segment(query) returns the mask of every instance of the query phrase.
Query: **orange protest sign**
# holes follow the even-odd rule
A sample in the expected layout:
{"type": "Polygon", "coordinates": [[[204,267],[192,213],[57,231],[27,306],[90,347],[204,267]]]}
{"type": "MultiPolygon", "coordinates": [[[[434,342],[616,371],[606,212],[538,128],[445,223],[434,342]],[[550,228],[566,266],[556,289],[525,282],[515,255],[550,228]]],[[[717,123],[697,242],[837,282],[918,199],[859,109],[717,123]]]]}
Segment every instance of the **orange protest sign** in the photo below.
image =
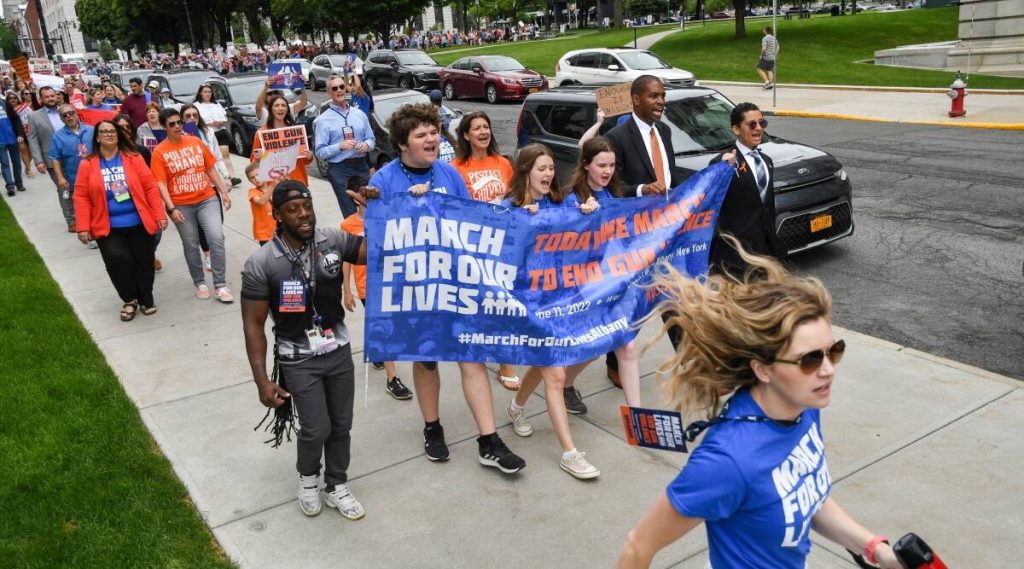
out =
{"type": "Polygon", "coordinates": [[[27,82],[31,81],[31,75],[28,58],[24,55],[20,55],[10,61],[11,66],[14,70],[19,78],[27,82]]]}

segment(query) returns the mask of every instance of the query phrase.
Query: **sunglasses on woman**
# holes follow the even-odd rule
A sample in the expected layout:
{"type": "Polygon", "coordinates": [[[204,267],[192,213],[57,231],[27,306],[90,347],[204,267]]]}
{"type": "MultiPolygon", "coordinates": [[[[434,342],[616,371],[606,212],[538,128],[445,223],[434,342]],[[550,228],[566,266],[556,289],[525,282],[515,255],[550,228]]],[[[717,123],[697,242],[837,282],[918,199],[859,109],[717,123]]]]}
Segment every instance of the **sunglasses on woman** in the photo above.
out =
{"type": "Polygon", "coordinates": [[[779,358],[775,358],[773,363],[782,363],[798,365],[803,373],[810,374],[817,372],[826,357],[834,366],[841,361],[845,351],[845,340],[838,340],[826,350],[815,350],[802,355],[798,360],[787,360],[779,358]]]}

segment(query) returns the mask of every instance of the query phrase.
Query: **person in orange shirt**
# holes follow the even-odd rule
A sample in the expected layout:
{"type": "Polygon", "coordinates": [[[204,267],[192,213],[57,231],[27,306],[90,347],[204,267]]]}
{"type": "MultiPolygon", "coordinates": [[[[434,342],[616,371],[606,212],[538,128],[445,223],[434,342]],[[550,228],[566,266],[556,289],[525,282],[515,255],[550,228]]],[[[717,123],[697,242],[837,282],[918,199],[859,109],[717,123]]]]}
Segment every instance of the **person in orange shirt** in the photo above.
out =
{"type": "Polygon", "coordinates": [[[277,225],[272,210],[271,199],[278,180],[260,182],[257,178],[259,167],[259,162],[252,162],[245,168],[245,173],[252,186],[248,193],[252,214],[253,222],[252,226],[253,236],[261,246],[265,244],[273,238],[277,225]]]}
{"type": "MultiPolygon", "coordinates": [[[[296,124],[291,111],[290,106],[284,96],[278,93],[267,96],[267,105],[270,110],[266,125],[260,127],[254,137],[252,148],[251,160],[257,161],[262,157],[263,147],[260,133],[267,130],[295,126],[296,124]]],[[[309,183],[307,168],[313,158],[313,152],[308,149],[304,152],[300,151],[296,166],[289,175],[289,178],[301,182],[308,187],[309,183]]]]}
{"type": "MultiPolygon", "coordinates": [[[[354,312],[355,302],[349,283],[354,283],[359,298],[365,309],[366,303],[366,265],[354,265],[345,261],[343,265],[343,303],[348,312],[354,312]]],[[[395,362],[391,361],[372,363],[375,369],[384,369],[387,377],[386,391],[395,398],[401,400],[407,400],[413,397],[411,390],[406,386],[396,374],[395,362]]],[[[365,237],[364,215],[365,211],[364,207],[357,205],[356,213],[345,218],[340,224],[341,230],[353,235],[365,237]]],[[[348,180],[348,190],[359,193],[360,188],[368,184],[369,178],[362,176],[354,176],[348,180]]]]}
{"type": "Polygon", "coordinates": [[[230,209],[231,203],[228,193],[230,188],[216,170],[216,158],[198,137],[184,135],[182,119],[179,110],[168,108],[161,112],[160,121],[168,133],[167,138],[152,150],[151,169],[159,187],[165,206],[181,237],[187,265],[199,299],[208,299],[211,295],[206,283],[199,241],[199,228],[202,228],[210,245],[215,298],[224,303],[233,302],[233,296],[226,286],[226,265],[222,216],[220,206],[211,184],[217,188],[225,209],[230,209]]]}
{"type": "MultiPolygon", "coordinates": [[[[458,126],[455,134],[456,158],[451,163],[462,175],[469,193],[477,200],[492,203],[500,203],[507,193],[513,173],[513,168],[509,160],[500,154],[496,140],[491,133],[491,122],[489,116],[480,110],[465,114],[458,126]]],[[[518,391],[521,381],[511,364],[500,364],[497,376],[498,382],[505,388],[512,391],[518,391]]]]}

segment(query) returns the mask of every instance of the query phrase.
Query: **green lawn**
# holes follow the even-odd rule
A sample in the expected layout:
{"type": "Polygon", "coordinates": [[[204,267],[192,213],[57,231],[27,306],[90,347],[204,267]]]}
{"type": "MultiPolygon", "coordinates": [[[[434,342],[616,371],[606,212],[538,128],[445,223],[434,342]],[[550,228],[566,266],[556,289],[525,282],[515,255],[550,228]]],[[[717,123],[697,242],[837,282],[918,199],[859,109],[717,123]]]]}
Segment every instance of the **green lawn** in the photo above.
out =
{"type": "MultiPolygon", "coordinates": [[[[873,57],[874,51],[898,46],[951,40],[957,37],[958,8],[943,8],[887,13],[862,13],[855,16],[813,18],[808,20],[779,20],[779,40],[782,47],[778,62],[778,82],[785,83],[834,84],[923,87],[948,87],[954,76],[949,72],[908,69],[856,63],[873,57]]],[[[706,26],[689,24],[685,32],[665,37],[652,49],[675,66],[692,71],[699,79],[712,80],[759,81],[755,68],[760,47],[761,28],[771,20],[747,20],[747,38],[734,39],[734,26],[706,26]]],[[[1024,89],[1024,79],[987,76],[971,74],[969,86],[975,88],[1024,89]]]]}
{"type": "Polygon", "coordinates": [[[0,205],[0,315],[0,355],[0,382],[5,388],[0,404],[0,501],[6,514],[0,514],[0,558],[7,567],[232,567],[191,503],[185,489],[141,422],[140,416],[17,223],[5,201],[0,205]]]}

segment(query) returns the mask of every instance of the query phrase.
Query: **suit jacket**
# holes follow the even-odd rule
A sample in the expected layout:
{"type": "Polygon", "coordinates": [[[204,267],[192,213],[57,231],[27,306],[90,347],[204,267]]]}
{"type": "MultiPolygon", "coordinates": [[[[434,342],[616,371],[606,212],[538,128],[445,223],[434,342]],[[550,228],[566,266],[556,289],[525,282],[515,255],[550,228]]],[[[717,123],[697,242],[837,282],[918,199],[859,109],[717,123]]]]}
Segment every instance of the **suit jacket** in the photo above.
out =
{"type": "MultiPolygon", "coordinates": [[[[637,185],[652,183],[657,179],[651,159],[646,150],[646,146],[635,120],[631,119],[607,132],[605,136],[611,144],[615,152],[617,173],[625,187],[627,196],[635,196],[637,185]]],[[[659,121],[654,124],[663,143],[666,153],[665,160],[669,162],[670,179],[669,188],[673,188],[682,182],[684,175],[682,169],[676,166],[674,159],[675,153],[672,145],[670,128],[659,121]]]]}
{"type": "MultiPolygon", "coordinates": [[[[100,156],[84,159],[80,165],[74,188],[74,205],[77,231],[90,231],[94,239],[104,237],[110,234],[110,221],[105,183],[100,166],[100,156]]],[[[141,155],[120,152],[125,175],[125,180],[130,195],[145,229],[151,235],[155,235],[158,229],[158,222],[167,218],[158,186],[150,170],[141,155]]]]}
{"type": "MultiPolygon", "coordinates": [[[[762,202],[754,173],[747,163],[735,144],[730,150],[737,153],[737,167],[720,210],[709,256],[709,266],[712,271],[726,269],[743,271],[747,265],[735,250],[721,238],[721,233],[729,233],[738,239],[749,252],[771,256],[781,259],[785,257],[787,249],[776,236],[775,221],[774,165],[770,157],[760,152],[769,172],[769,185],[764,202],[762,202]]],[[[721,162],[724,152],[712,159],[711,164],[721,162]]]]}
{"type": "Polygon", "coordinates": [[[45,106],[29,114],[28,120],[28,139],[31,156],[34,164],[45,163],[47,167],[50,167],[49,153],[52,137],[55,131],[47,115],[46,107],[45,106]]]}

